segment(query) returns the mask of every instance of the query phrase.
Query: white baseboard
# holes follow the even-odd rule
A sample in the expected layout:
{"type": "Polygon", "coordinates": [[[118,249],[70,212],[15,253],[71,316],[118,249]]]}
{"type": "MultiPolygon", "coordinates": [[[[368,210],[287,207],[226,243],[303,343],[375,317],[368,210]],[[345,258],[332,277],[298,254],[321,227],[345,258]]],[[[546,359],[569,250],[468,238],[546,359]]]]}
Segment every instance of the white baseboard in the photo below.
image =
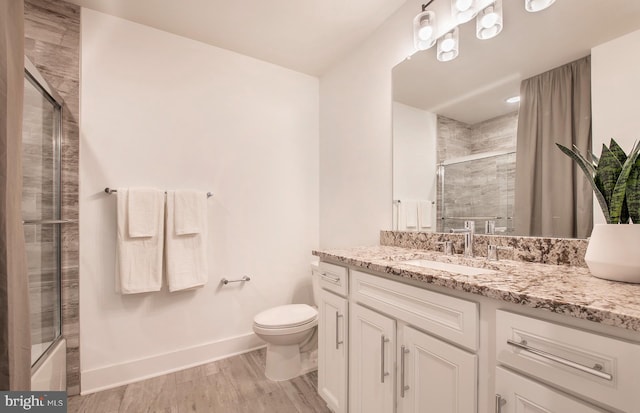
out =
{"type": "Polygon", "coordinates": [[[81,374],[81,394],[84,395],[120,386],[196,366],[224,358],[254,350],[266,346],[253,332],[243,335],[200,345],[150,357],[84,371],[81,374]]]}

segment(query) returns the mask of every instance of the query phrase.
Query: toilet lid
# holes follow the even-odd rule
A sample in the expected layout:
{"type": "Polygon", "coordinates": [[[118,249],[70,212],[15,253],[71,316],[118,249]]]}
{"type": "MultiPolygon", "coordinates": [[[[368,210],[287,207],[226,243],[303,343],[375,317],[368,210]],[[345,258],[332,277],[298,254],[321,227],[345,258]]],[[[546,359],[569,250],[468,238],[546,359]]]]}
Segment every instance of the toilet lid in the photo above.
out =
{"type": "Polygon", "coordinates": [[[317,310],[310,306],[305,304],[293,304],[289,305],[278,306],[264,311],[256,315],[254,319],[255,324],[264,328],[282,328],[298,326],[313,321],[317,316],[317,310]]]}

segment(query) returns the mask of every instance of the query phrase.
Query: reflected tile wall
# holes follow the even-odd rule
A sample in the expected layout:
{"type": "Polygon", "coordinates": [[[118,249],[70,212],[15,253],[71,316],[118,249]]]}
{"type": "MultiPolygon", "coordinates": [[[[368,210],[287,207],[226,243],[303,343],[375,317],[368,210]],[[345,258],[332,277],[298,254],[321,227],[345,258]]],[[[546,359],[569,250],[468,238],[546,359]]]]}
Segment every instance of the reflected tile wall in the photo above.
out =
{"type": "MultiPolygon", "coordinates": [[[[438,218],[482,216],[497,216],[502,218],[496,221],[496,227],[505,229],[505,233],[511,233],[513,229],[513,213],[515,170],[515,154],[445,166],[438,177],[437,194],[437,214],[438,218]],[[442,185],[443,173],[446,185],[443,193],[442,185]]],[[[470,125],[438,115],[438,163],[458,157],[502,150],[515,151],[518,113],[514,112],[476,124],[470,125]]],[[[463,226],[464,219],[437,219],[437,232],[443,232],[451,228],[459,228],[463,226]]],[[[484,220],[477,220],[476,228],[481,231],[484,227],[484,220]]]]}
{"type": "MultiPolygon", "coordinates": [[[[79,134],[78,124],[79,114],[79,73],[80,7],[60,0],[25,0],[25,53],[47,81],[64,98],[62,134],[62,208],[61,215],[63,219],[78,220],[78,174],[79,134]]],[[[62,225],[62,332],[67,341],[67,388],[69,395],[80,394],[79,329],[79,279],[78,262],[79,256],[78,223],[62,225]]]]}

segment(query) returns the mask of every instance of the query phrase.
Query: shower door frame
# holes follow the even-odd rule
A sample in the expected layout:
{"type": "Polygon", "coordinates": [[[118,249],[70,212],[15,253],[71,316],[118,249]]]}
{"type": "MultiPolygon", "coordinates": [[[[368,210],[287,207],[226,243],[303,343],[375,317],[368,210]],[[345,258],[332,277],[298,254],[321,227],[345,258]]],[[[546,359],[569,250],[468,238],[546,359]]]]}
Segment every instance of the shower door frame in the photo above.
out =
{"type": "MultiPolygon", "coordinates": [[[[57,166],[54,170],[54,174],[53,178],[56,198],[54,204],[56,211],[55,216],[49,220],[40,220],[39,224],[52,225],[57,225],[56,238],[56,260],[57,264],[56,273],[57,280],[58,316],[59,333],[47,348],[31,366],[31,373],[34,374],[48,358],[51,353],[57,348],[57,344],[64,339],[62,332],[63,328],[62,303],[62,224],[66,223],[71,221],[61,219],[62,213],[62,163],[61,145],[62,137],[62,127],[64,112],[63,110],[64,102],[60,95],[55,91],[43,77],[35,65],[25,56],[24,61],[24,75],[25,81],[29,81],[53,106],[55,111],[58,115],[55,121],[53,133],[54,139],[54,160],[57,166]]],[[[29,221],[23,221],[23,225],[31,222],[29,221]]]]}

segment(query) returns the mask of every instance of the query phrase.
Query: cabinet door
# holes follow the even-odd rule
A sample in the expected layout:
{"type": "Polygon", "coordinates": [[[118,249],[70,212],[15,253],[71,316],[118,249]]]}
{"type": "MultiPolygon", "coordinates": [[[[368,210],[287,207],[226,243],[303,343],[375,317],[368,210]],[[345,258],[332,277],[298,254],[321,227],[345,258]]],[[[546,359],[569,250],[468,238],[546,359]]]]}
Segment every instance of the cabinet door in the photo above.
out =
{"type": "Polygon", "coordinates": [[[349,401],[350,413],[390,413],[394,411],[395,365],[395,321],[387,317],[359,305],[352,304],[350,310],[350,320],[349,324],[350,338],[349,361],[349,401]]]}
{"type": "Polygon", "coordinates": [[[494,410],[500,413],[567,413],[571,412],[580,413],[603,413],[604,411],[546,386],[500,367],[496,367],[496,403],[501,405],[494,410]]]}
{"type": "Polygon", "coordinates": [[[346,413],[347,409],[348,327],[348,304],[347,300],[322,289],[320,296],[319,311],[318,350],[318,392],[331,410],[336,413],[346,413]]]}
{"type": "Polygon", "coordinates": [[[400,326],[398,334],[398,351],[399,369],[398,406],[401,413],[445,412],[450,413],[469,413],[477,411],[477,356],[407,326],[400,326]]]}

